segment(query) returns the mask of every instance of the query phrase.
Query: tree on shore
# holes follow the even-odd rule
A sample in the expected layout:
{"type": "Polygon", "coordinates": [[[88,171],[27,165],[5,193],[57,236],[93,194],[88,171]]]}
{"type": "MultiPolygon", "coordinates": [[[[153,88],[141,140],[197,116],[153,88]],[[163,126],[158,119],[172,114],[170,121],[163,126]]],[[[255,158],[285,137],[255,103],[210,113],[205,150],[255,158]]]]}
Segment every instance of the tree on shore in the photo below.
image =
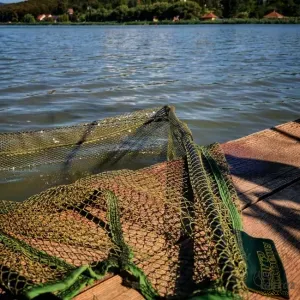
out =
{"type": "Polygon", "coordinates": [[[23,22],[28,23],[35,23],[35,19],[33,15],[29,14],[26,14],[23,19],[23,22]]]}
{"type": "Polygon", "coordinates": [[[260,18],[274,9],[285,16],[300,17],[300,0],[189,0],[185,2],[180,0],[32,0],[11,4],[7,4],[0,6],[0,22],[16,21],[23,20],[25,15],[30,14],[36,18],[39,14],[50,14],[60,16],[66,14],[68,8],[73,8],[74,12],[74,17],[70,16],[70,21],[76,22],[78,20],[95,21],[99,22],[104,21],[133,21],[137,20],[144,21],[151,21],[155,15],[160,20],[170,20],[179,15],[181,19],[199,19],[203,13],[209,12],[213,12],[220,17],[229,18],[245,18],[249,17],[260,18]]]}
{"type": "Polygon", "coordinates": [[[67,1],[65,0],[58,0],[57,3],[57,7],[55,11],[55,14],[60,15],[62,15],[66,12],[67,8],[67,1]]]}

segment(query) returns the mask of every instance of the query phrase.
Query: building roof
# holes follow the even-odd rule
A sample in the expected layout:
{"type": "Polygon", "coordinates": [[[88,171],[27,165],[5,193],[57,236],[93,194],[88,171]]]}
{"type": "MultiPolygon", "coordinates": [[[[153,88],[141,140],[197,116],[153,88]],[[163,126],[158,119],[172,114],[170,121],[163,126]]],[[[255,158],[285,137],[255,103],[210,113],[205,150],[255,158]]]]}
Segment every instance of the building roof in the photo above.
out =
{"type": "Polygon", "coordinates": [[[276,19],[284,18],[284,16],[278,13],[274,10],[274,11],[264,16],[264,18],[278,18],[276,19]]]}
{"type": "Polygon", "coordinates": [[[72,15],[74,12],[73,8],[68,8],[67,13],[70,15],[72,15]]]}
{"type": "Polygon", "coordinates": [[[202,19],[209,19],[218,18],[215,14],[211,12],[212,13],[207,13],[202,16],[202,19]]]}
{"type": "Polygon", "coordinates": [[[52,15],[50,14],[42,14],[37,16],[37,20],[41,21],[48,18],[52,18],[52,15]]]}

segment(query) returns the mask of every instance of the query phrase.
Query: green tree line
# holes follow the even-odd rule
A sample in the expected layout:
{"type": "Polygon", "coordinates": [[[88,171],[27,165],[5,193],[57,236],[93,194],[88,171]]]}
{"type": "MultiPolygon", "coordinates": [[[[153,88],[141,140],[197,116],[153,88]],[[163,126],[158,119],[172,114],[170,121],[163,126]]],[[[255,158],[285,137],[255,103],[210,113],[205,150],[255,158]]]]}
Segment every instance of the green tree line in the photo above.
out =
{"type": "Polygon", "coordinates": [[[60,16],[59,20],[65,21],[69,20],[74,22],[79,21],[91,21],[95,22],[112,21],[124,22],[125,21],[145,21],[143,20],[151,21],[155,15],[160,20],[171,20],[174,16],[178,16],[182,19],[199,19],[206,12],[212,11],[220,17],[227,18],[261,18],[267,13],[275,10],[286,16],[295,17],[300,17],[300,0],[193,0],[188,1],[176,0],[75,0],[27,0],[29,1],[12,4],[8,4],[0,6],[0,22],[12,22],[25,21],[29,22],[36,18],[39,14],[45,13],[60,16]],[[74,14],[68,17],[66,14],[68,8],[73,8],[74,14]]]}

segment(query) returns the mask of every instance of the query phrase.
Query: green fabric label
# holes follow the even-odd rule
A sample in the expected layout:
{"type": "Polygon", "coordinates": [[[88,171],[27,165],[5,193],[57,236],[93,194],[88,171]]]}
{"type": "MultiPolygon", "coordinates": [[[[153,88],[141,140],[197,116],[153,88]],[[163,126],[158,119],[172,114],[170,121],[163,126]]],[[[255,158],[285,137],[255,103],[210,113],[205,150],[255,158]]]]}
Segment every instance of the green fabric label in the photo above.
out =
{"type": "Polygon", "coordinates": [[[247,265],[247,269],[246,286],[252,291],[270,297],[281,297],[289,299],[288,286],[285,272],[281,261],[273,241],[268,239],[256,238],[250,236],[244,232],[241,232],[242,242],[244,250],[244,254],[247,265]]]}

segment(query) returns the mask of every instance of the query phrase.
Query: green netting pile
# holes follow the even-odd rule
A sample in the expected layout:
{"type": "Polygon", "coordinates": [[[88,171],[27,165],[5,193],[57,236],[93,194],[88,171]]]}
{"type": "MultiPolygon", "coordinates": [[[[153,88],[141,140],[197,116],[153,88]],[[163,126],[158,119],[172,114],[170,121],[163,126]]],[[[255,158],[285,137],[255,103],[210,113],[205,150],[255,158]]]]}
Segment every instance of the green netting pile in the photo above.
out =
{"type": "Polygon", "coordinates": [[[246,271],[239,233],[241,226],[236,194],[231,182],[226,162],[218,145],[202,147],[196,145],[186,125],[177,119],[173,108],[165,107],[154,110],[146,110],[87,124],[50,130],[0,134],[0,177],[2,181],[0,208],[0,287],[3,293],[30,299],[51,294],[56,298],[71,299],[86,287],[110,274],[120,274],[126,284],[138,290],[147,299],[192,299],[218,296],[223,299],[242,297],[246,290],[244,282],[246,271]]]}

